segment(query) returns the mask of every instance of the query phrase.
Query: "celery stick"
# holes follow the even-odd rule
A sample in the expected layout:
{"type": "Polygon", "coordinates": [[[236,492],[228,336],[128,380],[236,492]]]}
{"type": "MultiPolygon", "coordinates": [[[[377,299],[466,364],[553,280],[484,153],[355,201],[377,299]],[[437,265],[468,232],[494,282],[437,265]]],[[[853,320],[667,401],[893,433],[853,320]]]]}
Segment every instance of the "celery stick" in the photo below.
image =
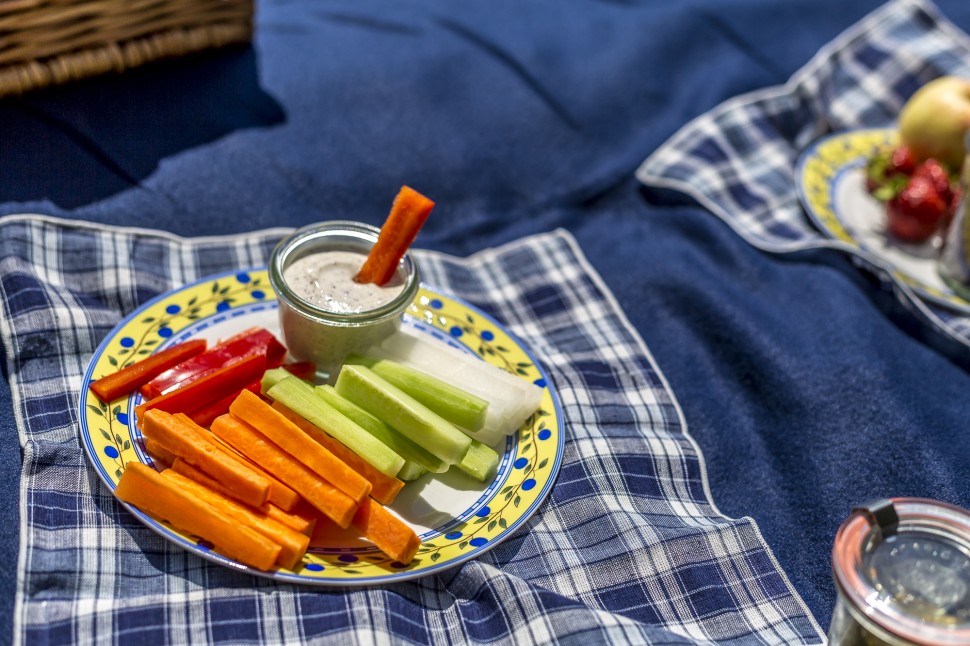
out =
{"type": "Polygon", "coordinates": [[[385,444],[353,422],[315,394],[313,386],[297,377],[291,375],[283,378],[268,390],[267,395],[278,401],[345,445],[381,472],[395,477],[406,461],[385,444]]]}
{"type": "Polygon", "coordinates": [[[428,470],[414,462],[406,461],[404,465],[397,475],[397,478],[405,482],[410,482],[417,479],[427,473],[428,473],[428,470]]]}
{"type": "Polygon", "coordinates": [[[315,393],[341,413],[386,444],[393,450],[404,458],[406,462],[412,462],[421,466],[427,471],[442,473],[448,470],[450,465],[444,462],[420,446],[380,419],[351,401],[339,395],[332,385],[322,385],[315,388],[315,393]]]}
{"type": "Polygon", "coordinates": [[[489,402],[486,400],[426,372],[395,361],[364,356],[359,354],[351,354],[344,363],[364,365],[426,406],[445,419],[462,428],[474,432],[479,430],[483,427],[489,402]]]}
{"type": "Polygon", "coordinates": [[[288,371],[281,367],[266,370],[261,381],[261,392],[265,394],[277,383],[286,377],[293,376],[288,371]]]}
{"type": "Polygon", "coordinates": [[[425,447],[428,451],[449,464],[458,464],[467,452],[472,440],[453,425],[398,388],[377,375],[367,367],[356,365],[344,365],[341,369],[335,385],[337,393],[362,407],[381,419],[413,441],[425,447]]]}
{"type": "Polygon", "coordinates": [[[493,478],[497,469],[499,458],[498,453],[488,446],[480,442],[473,440],[472,443],[461,462],[455,466],[468,475],[480,481],[484,482],[493,478]]]}

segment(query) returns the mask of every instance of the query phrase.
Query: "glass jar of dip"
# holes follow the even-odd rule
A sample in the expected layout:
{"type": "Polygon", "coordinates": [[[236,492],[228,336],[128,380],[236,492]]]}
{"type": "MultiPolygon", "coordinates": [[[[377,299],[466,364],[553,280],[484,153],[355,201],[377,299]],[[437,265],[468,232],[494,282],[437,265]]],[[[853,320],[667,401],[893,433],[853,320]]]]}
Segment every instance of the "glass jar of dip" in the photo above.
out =
{"type": "Polygon", "coordinates": [[[953,645],[970,643],[970,511],[938,501],[913,498],[896,498],[876,501],[855,509],[838,531],[833,548],[832,565],[838,596],[828,635],[830,646],[887,644],[892,646],[913,645],[953,645]]]}
{"type": "Polygon", "coordinates": [[[938,263],[938,272],[943,280],[952,290],[965,299],[970,300],[970,131],[968,131],[965,140],[965,148],[968,152],[961,174],[962,197],[947,231],[942,251],[938,263]]]}
{"type": "Polygon", "coordinates": [[[384,286],[356,283],[354,277],[377,240],[380,230],[370,225],[349,221],[330,221],[301,228],[280,242],[273,251],[269,267],[269,280],[278,297],[281,334],[291,356],[300,361],[316,362],[318,372],[333,376],[348,354],[365,350],[397,330],[404,312],[416,296],[420,282],[418,266],[410,253],[405,254],[394,277],[384,286]]]}

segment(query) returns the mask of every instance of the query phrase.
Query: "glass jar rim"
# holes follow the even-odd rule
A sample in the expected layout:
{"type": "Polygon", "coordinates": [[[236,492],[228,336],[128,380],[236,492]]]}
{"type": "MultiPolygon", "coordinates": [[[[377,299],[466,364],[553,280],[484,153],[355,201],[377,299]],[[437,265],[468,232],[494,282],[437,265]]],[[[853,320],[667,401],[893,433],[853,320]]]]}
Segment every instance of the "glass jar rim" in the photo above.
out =
{"type": "Polygon", "coordinates": [[[410,251],[405,252],[400,264],[404,271],[404,284],[400,292],[392,299],[376,308],[359,312],[335,312],[320,307],[306,300],[293,291],[284,279],[284,270],[293,260],[313,252],[339,248],[346,249],[351,248],[365,256],[376,242],[380,233],[380,228],[365,223],[347,220],[330,220],[301,227],[277,243],[271,255],[269,266],[269,277],[271,285],[278,297],[294,310],[311,319],[331,325],[352,327],[367,323],[374,323],[397,316],[413,301],[420,287],[420,272],[416,261],[410,251]]]}
{"type": "MultiPolygon", "coordinates": [[[[966,644],[970,639],[970,625],[951,627],[922,621],[910,614],[903,612],[893,604],[877,603],[879,592],[863,571],[867,552],[883,541],[877,540],[880,529],[870,515],[858,509],[842,524],[837,533],[832,554],[832,569],[839,594],[845,598],[848,610],[860,624],[873,626],[894,637],[914,643],[932,645],[966,644]]],[[[970,546],[970,511],[941,501],[919,498],[892,498],[891,502],[899,519],[897,533],[920,532],[930,533],[941,539],[970,546]]]]}

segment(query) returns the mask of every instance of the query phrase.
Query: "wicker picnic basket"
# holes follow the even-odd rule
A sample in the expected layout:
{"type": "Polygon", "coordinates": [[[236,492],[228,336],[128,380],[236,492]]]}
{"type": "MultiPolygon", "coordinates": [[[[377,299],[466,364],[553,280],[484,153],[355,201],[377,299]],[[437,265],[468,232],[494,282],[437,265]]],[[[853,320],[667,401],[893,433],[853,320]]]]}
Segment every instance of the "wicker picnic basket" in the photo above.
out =
{"type": "Polygon", "coordinates": [[[0,0],[0,97],[112,71],[122,71],[160,58],[179,56],[209,48],[249,41],[252,34],[253,0],[0,0]]]}

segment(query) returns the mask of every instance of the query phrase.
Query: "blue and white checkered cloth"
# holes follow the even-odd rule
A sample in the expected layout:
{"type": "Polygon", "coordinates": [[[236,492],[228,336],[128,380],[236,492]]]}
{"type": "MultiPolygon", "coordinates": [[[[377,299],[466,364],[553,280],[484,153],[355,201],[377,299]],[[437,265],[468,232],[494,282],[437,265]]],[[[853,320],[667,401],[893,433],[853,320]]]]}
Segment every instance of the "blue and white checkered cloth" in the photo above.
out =
{"type": "Polygon", "coordinates": [[[161,293],[210,274],[263,264],[282,230],[214,239],[183,239],[162,233],[103,227],[37,216],[12,216],[0,219],[0,324],[23,453],[23,523],[14,637],[19,644],[406,643],[424,644],[651,643],[791,644],[824,642],[824,635],[749,519],[725,519],[712,504],[701,455],[688,435],[680,409],[649,352],[569,234],[559,231],[527,238],[462,259],[429,252],[418,252],[426,282],[456,294],[503,322],[542,361],[560,396],[566,436],[563,466],[549,498],[519,532],[478,559],[439,574],[382,587],[340,590],[301,587],[246,575],[203,560],[156,536],[119,505],[88,463],[78,439],[78,392],[86,365],[101,340],[135,307],[161,293]]]}
{"type": "Polygon", "coordinates": [[[796,163],[801,152],[812,142],[825,134],[859,128],[892,126],[904,102],[924,83],[943,74],[970,77],[970,38],[945,19],[931,3],[918,0],[899,0],[886,4],[826,46],[783,86],[765,89],[734,98],[686,125],[644,161],[636,175],[648,187],[673,190],[687,195],[719,217],[753,245],[773,253],[789,253],[822,248],[844,251],[854,264],[875,277],[881,290],[895,299],[894,303],[947,337],[940,349],[952,348],[964,354],[970,345],[970,316],[927,301],[893,276],[891,268],[877,257],[852,245],[824,237],[811,223],[800,205],[796,190],[796,163]]]}

